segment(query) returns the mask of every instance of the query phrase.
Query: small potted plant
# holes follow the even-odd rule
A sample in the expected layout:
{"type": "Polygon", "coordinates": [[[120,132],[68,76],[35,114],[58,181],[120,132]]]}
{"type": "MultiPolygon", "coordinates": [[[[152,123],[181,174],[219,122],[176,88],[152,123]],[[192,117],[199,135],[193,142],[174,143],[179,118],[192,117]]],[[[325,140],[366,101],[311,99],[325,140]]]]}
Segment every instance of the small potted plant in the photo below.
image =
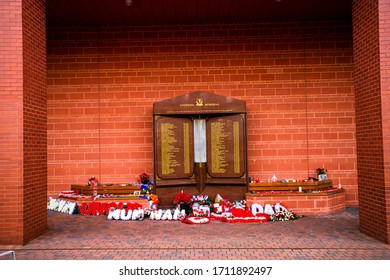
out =
{"type": "Polygon", "coordinates": [[[317,170],[318,179],[319,181],[326,180],[327,178],[327,170],[323,168],[317,168],[316,172],[317,170]]]}

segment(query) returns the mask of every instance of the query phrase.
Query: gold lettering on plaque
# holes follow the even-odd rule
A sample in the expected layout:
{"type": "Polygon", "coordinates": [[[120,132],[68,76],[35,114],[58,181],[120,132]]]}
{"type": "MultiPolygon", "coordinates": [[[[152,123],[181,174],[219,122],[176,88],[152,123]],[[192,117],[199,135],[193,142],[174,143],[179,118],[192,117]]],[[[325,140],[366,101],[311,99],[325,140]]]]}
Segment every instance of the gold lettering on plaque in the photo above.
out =
{"type": "Polygon", "coordinates": [[[226,160],[226,156],[225,156],[228,151],[226,148],[224,141],[228,135],[224,133],[225,129],[225,123],[213,122],[211,125],[211,138],[212,160],[211,173],[225,173],[227,170],[228,164],[226,160]]]}
{"type": "Polygon", "coordinates": [[[190,173],[190,138],[189,127],[189,123],[185,123],[183,124],[183,128],[184,152],[184,173],[190,173]]]}
{"type": "Polygon", "coordinates": [[[234,152],[234,173],[240,173],[240,145],[239,124],[239,122],[234,122],[233,125],[234,152]]]}
{"type": "Polygon", "coordinates": [[[165,174],[170,174],[175,173],[175,168],[180,165],[176,159],[176,154],[180,152],[179,147],[176,147],[175,144],[177,141],[173,130],[177,128],[176,125],[169,123],[161,123],[161,146],[162,168],[162,174],[167,175],[165,174]]]}

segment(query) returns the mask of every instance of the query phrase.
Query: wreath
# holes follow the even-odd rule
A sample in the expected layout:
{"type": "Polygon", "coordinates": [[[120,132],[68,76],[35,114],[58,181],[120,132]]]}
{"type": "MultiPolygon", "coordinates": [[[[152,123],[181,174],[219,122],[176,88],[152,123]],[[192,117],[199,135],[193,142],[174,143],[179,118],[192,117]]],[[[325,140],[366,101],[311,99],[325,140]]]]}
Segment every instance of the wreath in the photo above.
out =
{"type": "Polygon", "coordinates": [[[210,219],[206,217],[187,217],[183,219],[182,222],[189,224],[206,224],[210,222],[210,219]]]}

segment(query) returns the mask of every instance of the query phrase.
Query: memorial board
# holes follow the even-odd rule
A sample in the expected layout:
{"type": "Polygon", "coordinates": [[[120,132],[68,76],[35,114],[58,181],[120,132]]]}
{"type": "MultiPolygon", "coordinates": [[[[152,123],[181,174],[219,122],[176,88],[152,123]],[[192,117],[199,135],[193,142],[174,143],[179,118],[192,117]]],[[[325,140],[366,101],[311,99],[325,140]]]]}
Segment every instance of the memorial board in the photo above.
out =
{"type": "Polygon", "coordinates": [[[161,206],[168,207],[172,206],[172,197],[181,191],[193,194],[206,194],[210,197],[214,197],[219,194],[235,200],[244,198],[247,188],[247,160],[246,105],[245,101],[226,96],[201,91],[197,91],[183,95],[160,101],[153,104],[154,178],[155,192],[159,198],[161,206]]]}
{"type": "Polygon", "coordinates": [[[193,143],[193,124],[192,119],[181,117],[182,118],[163,116],[155,116],[155,137],[157,153],[156,165],[157,171],[156,176],[156,180],[177,179],[181,179],[190,178],[193,174],[194,157],[193,150],[194,150],[193,143]]]}
{"type": "Polygon", "coordinates": [[[161,101],[153,104],[153,111],[155,115],[200,115],[221,114],[242,113],[246,113],[246,105],[245,101],[232,98],[228,96],[223,96],[206,92],[199,91],[161,101]]]}
{"type": "Polygon", "coordinates": [[[245,128],[245,116],[242,114],[236,114],[232,115],[226,115],[210,118],[207,122],[207,151],[208,173],[209,177],[214,178],[240,178],[246,175],[246,151],[245,128]]]}

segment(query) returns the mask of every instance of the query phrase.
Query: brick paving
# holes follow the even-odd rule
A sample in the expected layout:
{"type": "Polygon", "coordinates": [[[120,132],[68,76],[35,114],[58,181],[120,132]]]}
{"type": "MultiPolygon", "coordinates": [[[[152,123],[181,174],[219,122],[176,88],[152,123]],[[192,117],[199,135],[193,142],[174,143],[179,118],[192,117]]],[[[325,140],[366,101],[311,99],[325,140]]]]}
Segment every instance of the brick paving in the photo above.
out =
{"type": "Polygon", "coordinates": [[[93,216],[69,215],[48,210],[48,229],[46,233],[25,246],[8,246],[0,245],[0,252],[8,250],[15,250],[17,260],[176,260],[181,259],[204,260],[311,260],[390,260],[390,245],[378,241],[359,232],[358,210],[354,208],[349,208],[344,211],[333,215],[307,216],[298,220],[281,222],[269,222],[262,224],[229,224],[218,221],[212,221],[208,224],[200,225],[190,225],[175,221],[108,221],[105,216],[93,216]]]}

